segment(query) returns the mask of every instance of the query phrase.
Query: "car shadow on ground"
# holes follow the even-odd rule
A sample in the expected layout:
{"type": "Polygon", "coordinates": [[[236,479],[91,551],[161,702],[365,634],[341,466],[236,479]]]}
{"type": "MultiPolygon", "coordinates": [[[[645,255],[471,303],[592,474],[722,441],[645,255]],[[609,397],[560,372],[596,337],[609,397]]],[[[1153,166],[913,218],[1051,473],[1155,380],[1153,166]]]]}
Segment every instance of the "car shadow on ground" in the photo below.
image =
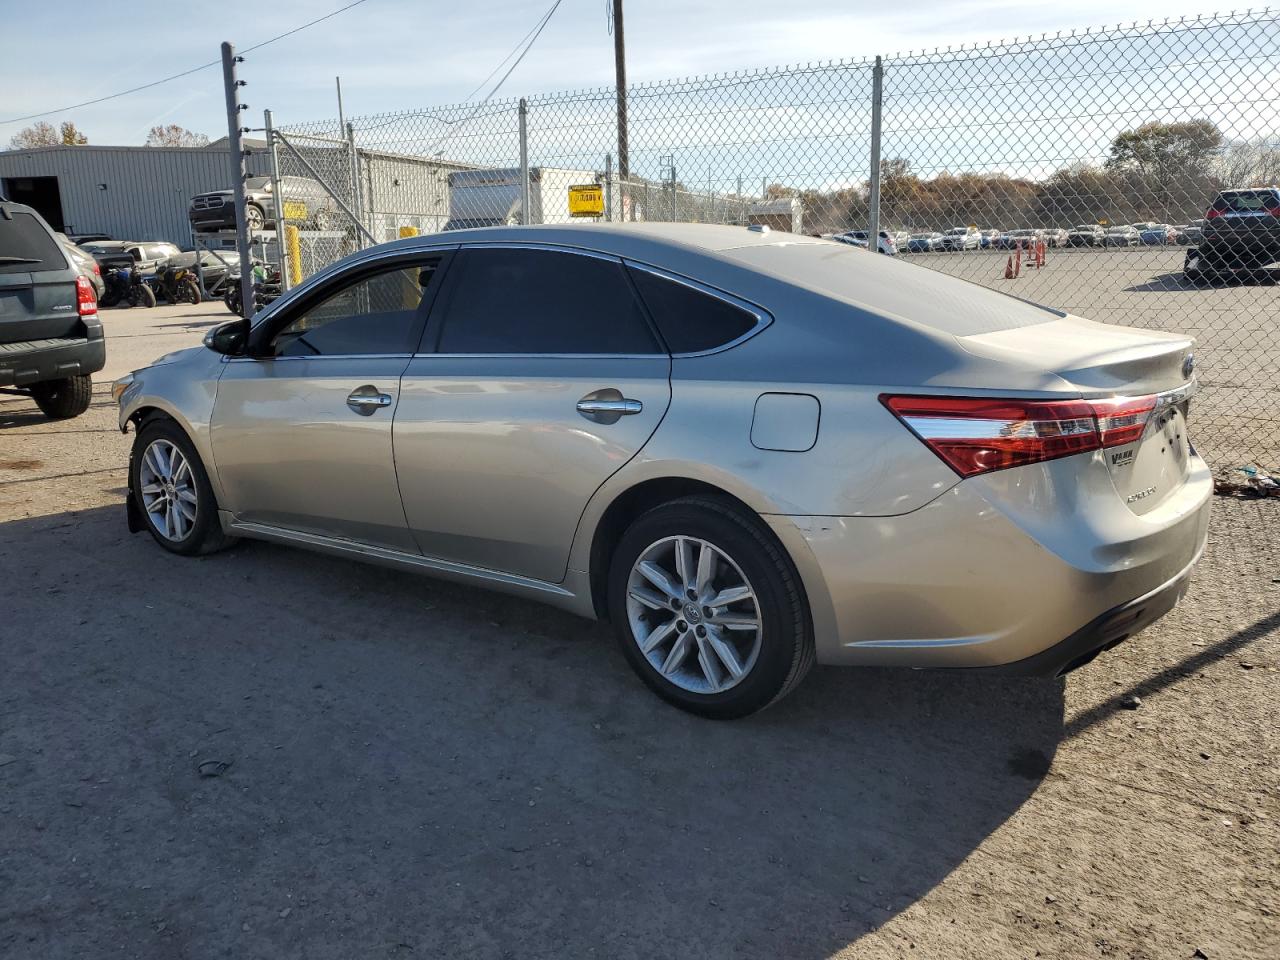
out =
{"type": "Polygon", "coordinates": [[[1275,286],[1280,279],[1280,274],[1271,269],[1264,274],[1247,279],[1243,278],[1221,278],[1209,282],[1195,283],[1188,281],[1182,271],[1158,275],[1143,283],[1126,287],[1123,292],[1161,292],[1165,293],[1200,292],[1208,289],[1247,286],[1275,286]]]}
{"type": "Polygon", "coordinates": [[[628,671],[604,627],[534,604],[377,567],[256,543],[199,560],[169,556],[144,534],[128,535],[121,506],[0,524],[0,566],[5,568],[1,752],[14,759],[0,769],[0,841],[10,885],[0,938],[47,959],[91,955],[103,943],[127,944],[136,956],[212,955],[389,956],[828,957],[923,897],[1019,808],[1048,773],[1063,730],[1062,682],[995,679],[980,675],[819,669],[787,700],[745,722],[715,723],[685,715],[656,700],[628,671]]]}

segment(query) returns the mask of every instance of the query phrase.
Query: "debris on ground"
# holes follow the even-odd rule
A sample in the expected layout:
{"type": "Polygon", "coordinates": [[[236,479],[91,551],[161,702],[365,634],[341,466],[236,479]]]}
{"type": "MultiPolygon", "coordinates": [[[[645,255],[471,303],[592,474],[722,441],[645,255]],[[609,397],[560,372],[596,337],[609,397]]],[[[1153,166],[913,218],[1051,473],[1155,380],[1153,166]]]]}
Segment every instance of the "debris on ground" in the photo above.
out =
{"type": "Polygon", "coordinates": [[[1135,695],[1127,696],[1120,702],[1120,706],[1124,709],[1131,710],[1137,710],[1142,704],[1141,698],[1135,695]]]}
{"type": "Polygon", "coordinates": [[[1280,497],[1280,475],[1275,471],[1264,468],[1255,463],[1231,468],[1220,468],[1214,472],[1214,492],[1219,495],[1249,498],[1280,497]]]}
{"type": "Polygon", "coordinates": [[[219,777],[229,769],[233,762],[213,759],[209,759],[199,763],[196,768],[199,775],[206,778],[219,777]]]}

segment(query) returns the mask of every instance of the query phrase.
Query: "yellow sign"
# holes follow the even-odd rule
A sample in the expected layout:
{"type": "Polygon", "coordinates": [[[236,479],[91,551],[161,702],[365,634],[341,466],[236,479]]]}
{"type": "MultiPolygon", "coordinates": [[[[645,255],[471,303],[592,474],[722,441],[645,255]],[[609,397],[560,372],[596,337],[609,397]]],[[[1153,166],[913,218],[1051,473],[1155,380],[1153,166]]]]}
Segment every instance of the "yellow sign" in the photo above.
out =
{"type": "Polygon", "coordinates": [[[1109,220],[1106,218],[1102,218],[1098,220],[1098,225],[1105,227],[1109,225],[1109,220]]]}
{"type": "Polygon", "coordinates": [[[308,212],[307,205],[301,201],[292,201],[286,200],[283,205],[285,219],[290,220],[305,221],[308,216],[308,212]]]}
{"type": "Polygon", "coordinates": [[[575,217],[598,217],[604,214],[604,199],[602,186],[596,184],[586,184],[568,186],[568,201],[570,216],[575,217]]]}

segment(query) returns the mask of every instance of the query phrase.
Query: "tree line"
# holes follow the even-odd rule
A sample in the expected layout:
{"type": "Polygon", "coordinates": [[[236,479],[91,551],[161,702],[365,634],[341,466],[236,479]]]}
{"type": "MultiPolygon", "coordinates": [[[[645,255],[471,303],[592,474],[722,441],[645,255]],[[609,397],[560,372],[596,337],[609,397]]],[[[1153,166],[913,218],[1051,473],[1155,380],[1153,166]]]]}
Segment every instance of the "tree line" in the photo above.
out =
{"type": "MultiPolygon", "coordinates": [[[[1087,223],[1184,222],[1201,217],[1220,188],[1280,184],[1280,142],[1264,139],[1229,141],[1211,121],[1200,119],[1177,123],[1151,122],[1115,136],[1103,164],[1074,163],[1038,180],[1000,173],[946,172],[924,178],[914,171],[908,158],[895,157],[882,160],[880,222],[884,228],[934,232],[974,224],[980,228],[1063,227],[1087,223]]],[[[864,227],[868,216],[868,183],[831,191],[799,190],[773,183],[766,192],[769,198],[799,197],[803,203],[805,232],[824,233],[864,227]]]]}
{"type": "MultiPolygon", "coordinates": [[[[74,122],[64,121],[57,127],[45,121],[40,121],[21,130],[10,139],[9,147],[14,150],[54,146],[81,146],[90,144],[87,135],[80,131],[74,122]]],[[[151,126],[145,142],[146,147],[203,147],[209,144],[209,137],[176,124],[151,126]]]]}

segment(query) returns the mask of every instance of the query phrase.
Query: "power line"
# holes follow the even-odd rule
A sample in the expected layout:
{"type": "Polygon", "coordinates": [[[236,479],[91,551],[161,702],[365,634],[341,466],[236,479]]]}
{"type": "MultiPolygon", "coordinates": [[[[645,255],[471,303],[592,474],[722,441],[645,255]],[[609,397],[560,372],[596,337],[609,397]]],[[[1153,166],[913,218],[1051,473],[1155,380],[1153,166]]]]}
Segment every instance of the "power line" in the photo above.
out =
{"type": "Polygon", "coordinates": [[[450,139],[458,135],[463,127],[470,122],[497,92],[528,53],[558,8],[562,0],[556,0],[533,29],[532,35],[515,61],[467,117],[457,123],[457,128],[449,131],[427,151],[430,153],[440,152],[450,139]]]}
{"type": "MultiPolygon", "coordinates": [[[[15,118],[0,120],[0,126],[20,122],[97,104],[161,85],[211,67],[220,65],[221,60],[214,60],[170,76],[116,93],[63,107],[15,118]]],[[[254,51],[320,23],[367,1],[365,0],[352,0],[354,1],[327,14],[240,51],[241,54],[254,51]]]]}
{"type": "Polygon", "coordinates": [[[539,19],[531,29],[478,85],[475,89],[464,98],[464,102],[472,99],[489,81],[521,48],[538,29],[540,24],[545,20],[546,15],[539,19]]]}

